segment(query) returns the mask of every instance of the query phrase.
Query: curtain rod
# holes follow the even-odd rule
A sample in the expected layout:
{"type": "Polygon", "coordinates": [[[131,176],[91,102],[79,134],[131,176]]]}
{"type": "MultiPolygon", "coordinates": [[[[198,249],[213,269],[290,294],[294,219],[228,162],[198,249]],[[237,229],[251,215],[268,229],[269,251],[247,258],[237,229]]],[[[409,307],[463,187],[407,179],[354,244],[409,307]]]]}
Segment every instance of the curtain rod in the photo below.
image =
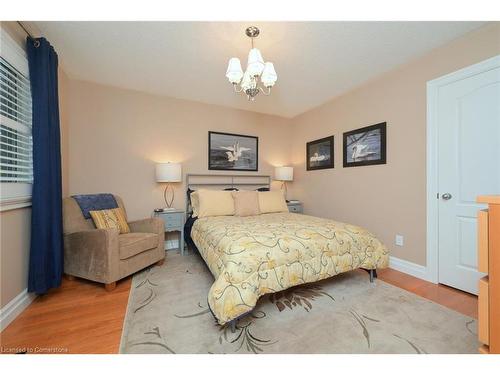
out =
{"type": "Polygon", "coordinates": [[[19,25],[24,31],[25,33],[33,39],[36,39],[24,26],[21,21],[16,21],[19,25]]]}
{"type": "Polygon", "coordinates": [[[34,44],[35,48],[38,48],[40,45],[40,41],[29,32],[20,21],[16,21],[18,24],[30,38],[34,40],[34,44]]]}

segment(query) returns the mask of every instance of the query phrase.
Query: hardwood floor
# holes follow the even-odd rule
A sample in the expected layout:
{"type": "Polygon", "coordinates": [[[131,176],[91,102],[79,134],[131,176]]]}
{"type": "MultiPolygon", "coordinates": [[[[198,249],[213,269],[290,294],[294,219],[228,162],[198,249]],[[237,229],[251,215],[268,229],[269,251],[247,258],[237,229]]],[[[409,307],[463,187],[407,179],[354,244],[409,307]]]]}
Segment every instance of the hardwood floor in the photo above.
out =
{"type": "Polygon", "coordinates": [[[379,279],[393,285],[414,293],[420,296],[433,301],[463,314],[477,319],[478,311],[477,296],[440,284],[434,284],[426,281],[392,269],[389,268],[378,271],[379,279]]]}
{"type": "MultiPolygon", "coordinates": [[[[35,352],[42,348],[58,348],[63,353],[117,353],[118,351],[131,282],[131,276],[117,283],[116,289],[107,293],[102,285],[79,279],[73,280],[64,280],[61,288],[37,299],[13,322],[0,334],[0,344],[3,353],[14,348],[35,352]]],[[[442,285],[436,285],[391,269],[377,271],[381,280],[426,298],[471,317],[477,318],[477,297],[442,285]]]]}
{"type": "Polygon", "coordinates": [[[37,297],[27,309],[20,314],[0,335],[0,345],[5,353],[6,349],[17,348],[22,351],[35,352],[43,348],[54,348],[63,353],[117,353],[119,348],[123,322],[126,310],[131,282],[131,276],[117,283],[116,289],[110,292],[106,291],[103,285],[80,279],[70,280],[64,279],[61,288],[51,291],[46,296],[37,297]]]}

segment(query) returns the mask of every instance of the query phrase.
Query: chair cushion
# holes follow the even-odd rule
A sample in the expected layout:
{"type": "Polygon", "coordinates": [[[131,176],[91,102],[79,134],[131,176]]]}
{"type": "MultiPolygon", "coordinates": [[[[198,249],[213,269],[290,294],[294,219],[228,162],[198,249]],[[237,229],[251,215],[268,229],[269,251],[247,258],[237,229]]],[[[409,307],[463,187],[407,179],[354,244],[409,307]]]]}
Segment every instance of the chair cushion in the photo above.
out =
{"type": "Polygon", "coordinates": [[[119,242],[119,255],[121,260],[123,260],[132,257],[145,251],[154,248],[158,246],[158,235],[153,233],[141,233],[135,232],[133,233],[121,234],[118,236],[119,242]]]}

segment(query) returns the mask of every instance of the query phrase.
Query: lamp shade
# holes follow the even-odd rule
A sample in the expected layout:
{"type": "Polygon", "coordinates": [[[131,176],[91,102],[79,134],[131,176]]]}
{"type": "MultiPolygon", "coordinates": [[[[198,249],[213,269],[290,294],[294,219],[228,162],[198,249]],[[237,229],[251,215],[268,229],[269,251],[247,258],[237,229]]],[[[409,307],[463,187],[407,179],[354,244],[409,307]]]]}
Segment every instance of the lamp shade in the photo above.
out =
{"type": "Polygon", "coordinates": [[[270,87],[274,85],[277,80],[277,75],[275,71],[274,66],[272,62],[266,62],[265,65],[261,78],[262,83],[267,87],[270,87]]]}
{"type": "Polygon", "coordinates": [[[243,72],[241,66],[240,60],[237,58],[231,58],[229,61],[227,70],[226,75],[226,76],[231,83],[235,84],[239,83],[241,79],[243,76],[243,72]]]}
{"type": "Polygon", "coordinates": [[[275,167],[275,180],[282,181],[293,181],[293,167],[275,167]]]}
{"type": "Polygon", "coordinates": [[[156,182],[182,182],[182,169],[180,163],[157,163],[156,166],[156,182]]]}
{"type": "Polygon", "coordinates": [[[251,76],[260,76],[264,69],[264,61],[260,52],[257,48],[252,48],[249,53],[248,57],[247,70],[251,76]]]}
{"type": "Polygon", "coordinates": [[[246,71],[245,72],[243,78],[241,82],[241,87],[245,90],[253,88],[252,85],[252,78],[251,78],[248,70],[246,71]]]}

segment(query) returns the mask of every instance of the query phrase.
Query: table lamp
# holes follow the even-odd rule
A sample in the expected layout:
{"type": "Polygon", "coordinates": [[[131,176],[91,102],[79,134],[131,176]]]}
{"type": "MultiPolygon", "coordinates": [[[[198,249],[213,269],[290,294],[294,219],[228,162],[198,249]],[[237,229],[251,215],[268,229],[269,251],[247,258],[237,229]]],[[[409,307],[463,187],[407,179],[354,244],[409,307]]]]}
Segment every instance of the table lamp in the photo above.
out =
{"type": "Polygon", "coordinates": [[[164,194],[164,198],[166,205],[165,210],[170,211],[175,209],[172,205],[174,198],[174,189],[172,183],[178,182],[182,182],[182,169],[180,163],[169,163],[160,163],[156,164],[156,181],[162,183],[166,183],[164,194]],[[169,191],[171,192],[170,197],[168,197],[169,191]]]}

